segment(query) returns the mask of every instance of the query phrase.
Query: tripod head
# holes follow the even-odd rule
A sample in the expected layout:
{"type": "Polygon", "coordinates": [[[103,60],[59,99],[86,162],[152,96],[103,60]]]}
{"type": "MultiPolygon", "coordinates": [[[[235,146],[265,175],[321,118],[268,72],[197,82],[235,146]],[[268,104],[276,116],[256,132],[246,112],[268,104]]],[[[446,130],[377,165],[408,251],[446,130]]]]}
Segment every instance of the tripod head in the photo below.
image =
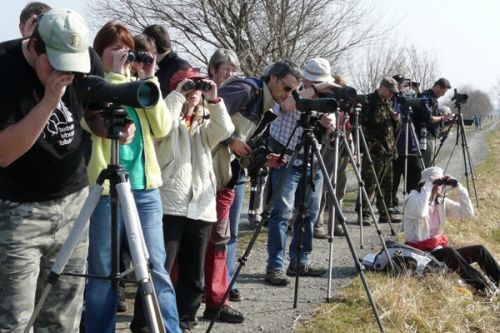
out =
{"type": "Polygon", "coordinates": [[[125,107],[121,105],[114,104],[110,104],[100,113],[104,119],[105,125],[107,129],[107,138],[113,140],[120,140],[123,136],[124,129],[127,124],[131,124],[133,122],[128,117],[128,113],[125,107]]]}

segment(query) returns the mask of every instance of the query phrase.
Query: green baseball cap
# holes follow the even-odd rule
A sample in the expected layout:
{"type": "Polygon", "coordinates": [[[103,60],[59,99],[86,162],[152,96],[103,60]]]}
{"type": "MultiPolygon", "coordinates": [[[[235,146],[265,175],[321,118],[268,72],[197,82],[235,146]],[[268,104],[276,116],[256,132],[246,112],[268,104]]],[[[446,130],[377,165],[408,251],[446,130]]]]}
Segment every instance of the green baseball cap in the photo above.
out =
{"type": "Polygon", "coordinates": [[[89,32],[88,28],[84,20],[80,15],[73,11],[68,9],[54,9],[47,12],[41,17],[38,28],[39,34],[45,43],[48,60],[52,67],[58,71],[86,73],[90,72],[90,58],[88,50],[89,44],[88,40],[89,32]]]}

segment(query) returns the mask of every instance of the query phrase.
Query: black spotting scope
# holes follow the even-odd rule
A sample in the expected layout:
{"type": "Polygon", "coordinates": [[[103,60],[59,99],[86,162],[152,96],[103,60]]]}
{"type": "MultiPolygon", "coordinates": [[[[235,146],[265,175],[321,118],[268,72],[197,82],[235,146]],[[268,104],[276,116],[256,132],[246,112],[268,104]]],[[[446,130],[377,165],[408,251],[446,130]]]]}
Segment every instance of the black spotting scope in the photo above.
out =
{"type": "Polygon", "coordinates": [[[83,100],[93,102],[103,102],[124,105],[136,108],[149,108],[157,104],[160,97],[160,93],[159,89],[155,83],[148,81],[141,80],[119,84],[109,83],[103,78],[95,75],[88,75],[75,79],[74,86],[78,96],[83,100]]]}

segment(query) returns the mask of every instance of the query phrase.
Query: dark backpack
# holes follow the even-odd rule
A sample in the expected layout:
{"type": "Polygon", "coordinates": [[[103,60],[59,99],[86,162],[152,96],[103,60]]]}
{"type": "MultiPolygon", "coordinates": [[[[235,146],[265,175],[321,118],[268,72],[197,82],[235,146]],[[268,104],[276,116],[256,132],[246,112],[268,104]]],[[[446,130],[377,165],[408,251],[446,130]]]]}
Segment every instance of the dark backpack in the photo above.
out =
{"type": "MultiPolygon", "coordinates": [[[[388,239],[385,243],[390,257],[391,257],[394,267],[396,273],[414,272],[419,276],[423,276],[428,273],[442,273],[446,270],[446,266],[429,253],[388,239]]],[[[370,254],[364,257],[361,262],[369,270],[390,272],[390,265],[385,252],[383,248],[378,254],[370,254]]]]}

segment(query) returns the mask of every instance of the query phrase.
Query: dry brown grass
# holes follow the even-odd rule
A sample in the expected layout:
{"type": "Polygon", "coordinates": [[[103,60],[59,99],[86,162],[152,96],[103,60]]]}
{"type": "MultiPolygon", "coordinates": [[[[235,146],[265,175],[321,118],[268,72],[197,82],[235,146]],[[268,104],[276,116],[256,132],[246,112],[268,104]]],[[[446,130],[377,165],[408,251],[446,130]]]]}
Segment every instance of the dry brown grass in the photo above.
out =
{"type": "MultiPolygon", "coordinates": [[[[488,297],[473,295],[470,289],[459,284],[457,276],[453,274],[427,276],[421,280],[410,275],[394,277],[378,273],[366,273],[368,284],[376,304],[386,332],[451,333],[495,333],[500,331],[500,296],[488,297]]],[[[489,156],[486,162],[476,169],[477,184],[480,200],[480,205],[473,219],[465,220],[449,221],[446,231],[453,245],[458,246],[470,244],[484,244],[498,258],[500,254],[500,175],[497,168],[500,163],[500,130],[497,125],[497,129],[491,132],[487,139],[489,156]]],[[[323,305],[312,318],[302,324],[296,331],[301,333],[332,332],[379,332],[378,327],[359,278],[354,281],[340,291],[332,303],[323,305]]]]}

